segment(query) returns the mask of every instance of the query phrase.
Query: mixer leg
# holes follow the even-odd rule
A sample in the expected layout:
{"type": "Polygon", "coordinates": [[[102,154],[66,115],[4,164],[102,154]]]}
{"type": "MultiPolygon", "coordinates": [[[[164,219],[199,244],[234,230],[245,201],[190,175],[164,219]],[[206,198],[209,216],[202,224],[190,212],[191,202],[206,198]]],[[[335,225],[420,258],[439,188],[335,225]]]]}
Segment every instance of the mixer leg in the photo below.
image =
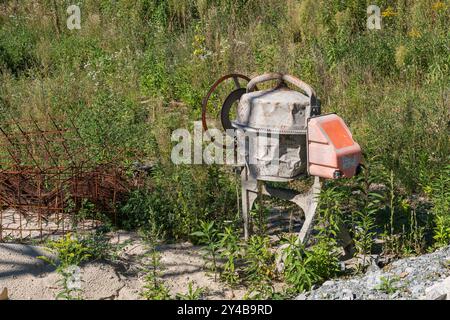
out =
{"type": "Polygon", "coordinates": [[[305,220],[303,225],[299,233],[299,241],[302,243],[306,243],[310,234],[311,228],[313,224],[319,199],[318,198],[320,191],[321,187],[319,178],[315,177],[314,183],[309,192],[301,197],[296,203],[303,209],[305,216],[305,220]]]}
{"type": "Polygon", "coordinates": [[[245,166],[241,173],[242,197],[242,213],[244,225],[244,238],[247,242],[249,235],[249,215],[255,201],[258,195],[257,190],[257,181],[248,174],[248,170],[245,166]]]}
{"type": "MultiPolygon", "coordinates": [[[[302,208],[305,214],[305,221],[299,233],[299,242],[306,243],[310,234],[310,232],[317,214],[316,212],[319,201],[319,196],[321,188],[319,178],[315,177],[314,183],[309,192],[304,195],[299,195],[294,197],[292,201],[302,208]]],[[[339,231],[337,237],[345,252],[346,256],[353,256],[354,250],[354,244],[352,239],[346,227],[342,222],[339,226],[339,231]]]]}
{"type": "Polygon", "coordinates": [[[347,257],[353,257],[354,254],[356,250],[354,244],[353,239],[352,239],[346,226],[342,223],[339,226],[339,231],[337,235],[337,237],[344,250],[346,258],[347,257]]]}

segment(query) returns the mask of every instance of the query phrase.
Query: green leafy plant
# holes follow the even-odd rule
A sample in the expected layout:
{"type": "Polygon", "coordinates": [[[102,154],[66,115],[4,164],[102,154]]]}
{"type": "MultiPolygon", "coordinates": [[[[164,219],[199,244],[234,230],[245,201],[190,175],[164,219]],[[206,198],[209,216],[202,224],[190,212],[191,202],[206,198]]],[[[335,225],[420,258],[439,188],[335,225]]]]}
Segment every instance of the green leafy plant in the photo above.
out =
{"type": "Polygon", "coordinates": [[[447,165],[437,177],[433,179],[427,191],[430,194],[433,205],[433,212],[435,225],[433,238],[435,241],[434,247],[442,247],[448,245],[450,242],[450,165],[447,165]]]}
{"type": "Polygon", "coordinates": [[[156,250],[156,241],[152,235],[146,234],[143,239],[146,246],[146,252],[142,258],[144,266],[141,270],[146,273],[144,277],[144,285],[142,290],[141,295],[144,299],[151,300],[167,300],[171,299],[170,291],[164,283],[162,279],[162,274],[163,268],[161,262],[161,257],[160,253],[156,250]]]}
{"type": "Polygon", "coordinates": [[[236,286],[240,281],[240,279],[236,264],[237,260],[241,258],[241,247],[240,242],[237,231],[236,231],[231,227],[227,226],[223,233],[219,233],[220,241],[220,255],[222,259],[226,259],[222,269],[221,278],[228,284],[232,287],[236,286]]]}
{"type": "Polygon", "coordinates": [[[269,214],[269,209],[265,206],[263,202],[263,197],[260,193],[258,197],[259,201],[255,203],[251,211],[250,212],[250,217],[251,217],[255,227],[256,227],[256,234],[262,236],[265,234],[266,230],[267,218],[269,214]]]}
{"type": "Polygon", "coordinates": [[[371,167],[365,167],[360,175],[355,179],[357,183],[355,188],[360,196],[356,197],[356,207],[352,214],[352,221],[354,225],[354,240],[356,252],[361,256],[363,256],[363,260],[357,268],[360,268],[366,265],[366,257],[371,254],[374,243],[374,239],[376,235],[375,226],[376,228],[376,218],[377,214],[384,206],[384,195],[379,192],[371,191],[371,187],[378,180],[370,172],[371,167]]]}
{"type": "Polygon", "coordinates": [[[450,217],[437,215],[435,219],[435,223],[436,225],[434,229],[434,234],[433,238],[435,241],[435,247],[443,247],[449,244],[450,242],[450,217]]]}
{"type": "Polygon", "coordinates": [[[283,275],[285,280],[291,287],[293,292],[297,293],[310,290],[313,285],[318,284],[332,277],[337,275],[340,269],[337,256],[334,252],[335,246],[326,241],[322,240],[311,248],[307,249],[299,242],[297,236],[292,236],[285,239],[286,246],[284,250],[284,266],[283,275]]]}
{"type": "Polygon", "coordinates": [[[217,280],[218,264],[217,257],[218,259],[220,246],[219,237],[219,233],[215,225],[214,221],[210,222],[202,221],[200,224],[200,230],[194,232],[190,235],[198,238],[200,243],[204,244],[203,250],[204,252],[205,265],[210,271],[214,273],[215,280],[217,280]]]}
{"type": "Polygon", "coordinates": [[[267,237],[262,237],[257,235],[253,235],[249,239],[245,249],[244,262],[245,266],[244,268],[245,280],[248,282],[249,290],[246,296],[247,298],[258,299],[263,299],[269,297],[274,293],[274,289],[272,281],[276,277],[275,257],[271,250],[270,239],[267,237]]]}
{"type": "Polygon", "coordinates": [[[123,248],[130,244],[131,240],[124,241],[119,244],[115,244],[111,243],[110,238],[106,233],[106,229],[98,228],[94,233],[90,233],[81,237],[79,241],[80,241],[85,248],[86,248],[90,258],[90,260],[103,260],[107,261],[116,262],[119,260],[120,252],[123,248]]]}
{"type": "Polygon", "coordinates": [[[74,268],[78,269],[77,267],[83,262],[87,261],[91,256],[88,249],[77,237],[74,237],[69,233],[60,239],[55,241],[50,241],[47,245],[47,250],[51,253],[56,255],[56,260],[45,256],[39,256],[38,258],[50,264],[56,268],[56,272],[62,277],[57,283],[63,288],[57,295],[57,299],[61,298],[69,300],[77,299],[81,299],[82,289],[78,287],[69,285],[70,281],[72,280],[74,268]]]}
{"type": "Polygon", "coordinates": [[[399,280],[399,277],[382,277],[380,278],[381,282],[376,288],[378,290],[388,294],[392,294],[399,290],[397,284],[399,280]]]}
{"type": "Polygon", "coordinates": [[[205,292],[205,289],[201,287],[198,287],[194,289],[194,286],[192,281],[191,280],[188,284],[188,289],[186,293],[184,294],[179,293],[175,296],[179,300],[201,300],[205,292]]]}

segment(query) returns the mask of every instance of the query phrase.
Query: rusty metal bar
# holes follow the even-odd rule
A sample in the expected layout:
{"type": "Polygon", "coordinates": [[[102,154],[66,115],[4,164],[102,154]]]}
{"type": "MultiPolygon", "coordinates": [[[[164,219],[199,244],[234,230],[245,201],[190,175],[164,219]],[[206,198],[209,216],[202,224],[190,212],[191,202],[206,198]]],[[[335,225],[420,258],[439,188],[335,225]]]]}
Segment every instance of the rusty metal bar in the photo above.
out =
{"type": "Polygon", "coordinates": [[[48,155],[52,160],[55,166],[58,166],[58,164],[49,150],[48,146],[49,142],[38,125],[34,118],[30,115],[31,118],[35,126],[40,133],[40,135],[44,141],[43,145],[48,155]]]}
{"type": "Polygon", "coordinates": [[[32,145],[32,144],[28,137],[24,134],[24,132],[18,123],[16,123],[16,125],[19,130],[25,138],[26,139],[28,143],[24,145],[27,152],[37,168],[41,171],[42,171],[38,163],[34,157],[32,153],[27,146],[32,145]]]}

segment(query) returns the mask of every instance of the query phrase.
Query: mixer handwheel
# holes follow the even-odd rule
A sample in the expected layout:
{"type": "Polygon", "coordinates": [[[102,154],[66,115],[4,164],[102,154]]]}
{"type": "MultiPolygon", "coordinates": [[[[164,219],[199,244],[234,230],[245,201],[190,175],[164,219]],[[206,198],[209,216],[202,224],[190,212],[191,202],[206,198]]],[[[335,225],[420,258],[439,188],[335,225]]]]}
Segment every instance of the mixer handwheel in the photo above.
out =
{"type": "Polygon", "coordinates": [[[230,109],[234,102],[238,101],[246,89],[240,84],[239,80],[242,79],[248,82],[250,81],[250,78],[241,74],[233,73],[224,76],[220,78],[213,84],[208,92],[202,101],[202,122],[203,130],[206,131],[208,130],[207,119],[207,106],[212,94],[218,87],[221,83],[229,79],[233,79],[235,86],[235,90],[230,93],[224,101],[220,111],[221,118],[221,122],[224,130],[231,129],[231,124],[229,120],[230,109]]]}

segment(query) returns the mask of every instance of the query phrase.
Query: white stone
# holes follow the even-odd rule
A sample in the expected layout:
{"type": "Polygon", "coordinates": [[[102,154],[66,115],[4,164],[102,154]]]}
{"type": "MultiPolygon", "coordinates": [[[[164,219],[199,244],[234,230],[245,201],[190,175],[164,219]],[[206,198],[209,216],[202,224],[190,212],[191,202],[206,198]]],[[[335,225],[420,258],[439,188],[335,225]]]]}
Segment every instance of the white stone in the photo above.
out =
{"type": "Polygon", "coordinates": [[[420,295],[420,294],[423,290],[423,286],[419,285],[418,285],[411,287],[410,290],[413,297],[416,297],[420,295]]]}
{"type": "Polygon", "coordinates": [[[329,281],[325,281],[322,285],[323,286],[330,286],[334,285],[335,282],[332,280],[327,280],[329,281]]]}
{"type": "Polygon", "coordinates": [[[381,269],[374,263],[373,263],[369,265],[367,269],[367,272],[376,272],[381,269]]]}
{"type": "Polygon", "coordinates": [[[289,244],[282,244],[276,251],[275,257],[276,268],[279,273],[282,273],[284,270],[284,266],[285,268],[284,262],[286,258],[286,250],[289,246],[289,244]]]}
{"type": "Polygon", "coordinates": [[[382,283],[381,278],[381,273],[379,272],[375,272],[373,273],[369,273],[366,277],[366,284],[369,290],[371,290],[375,289],[382,283]]]}
{"type": "Polygon", "coordinates": [[[409,274],[412,274],[414,271],[415,270],[411,267],[407,267],[406,269],[405,267],[405,272],[409,274]]]}
{"type": "Polygon", "coordinates": [[[342,300],[352,300],[354,299],[353,292],[349,289],[343,289],[340,296],[342,300]]]}
{"type": "Polygon", "coordinates": [[[400,291],[399,293],[398,291],[394,293],[389,296],[389,299],[395,299],[399,297],[400,293],[400,291]]]}
{"type": "Polygon", "coordinates": [[[446,300],[444,299],[450,300],[450,277],[447,277],[447,278],[440,282],[436,283],[430,287],[426,288],[425,291],[425,298],[428,300],[446,300]]]}
{"type": "Polygon", "coordinates": [[[297,300],[306,300],[306,294],[303,293],[299,295],[294,299],[297,300]]]}

